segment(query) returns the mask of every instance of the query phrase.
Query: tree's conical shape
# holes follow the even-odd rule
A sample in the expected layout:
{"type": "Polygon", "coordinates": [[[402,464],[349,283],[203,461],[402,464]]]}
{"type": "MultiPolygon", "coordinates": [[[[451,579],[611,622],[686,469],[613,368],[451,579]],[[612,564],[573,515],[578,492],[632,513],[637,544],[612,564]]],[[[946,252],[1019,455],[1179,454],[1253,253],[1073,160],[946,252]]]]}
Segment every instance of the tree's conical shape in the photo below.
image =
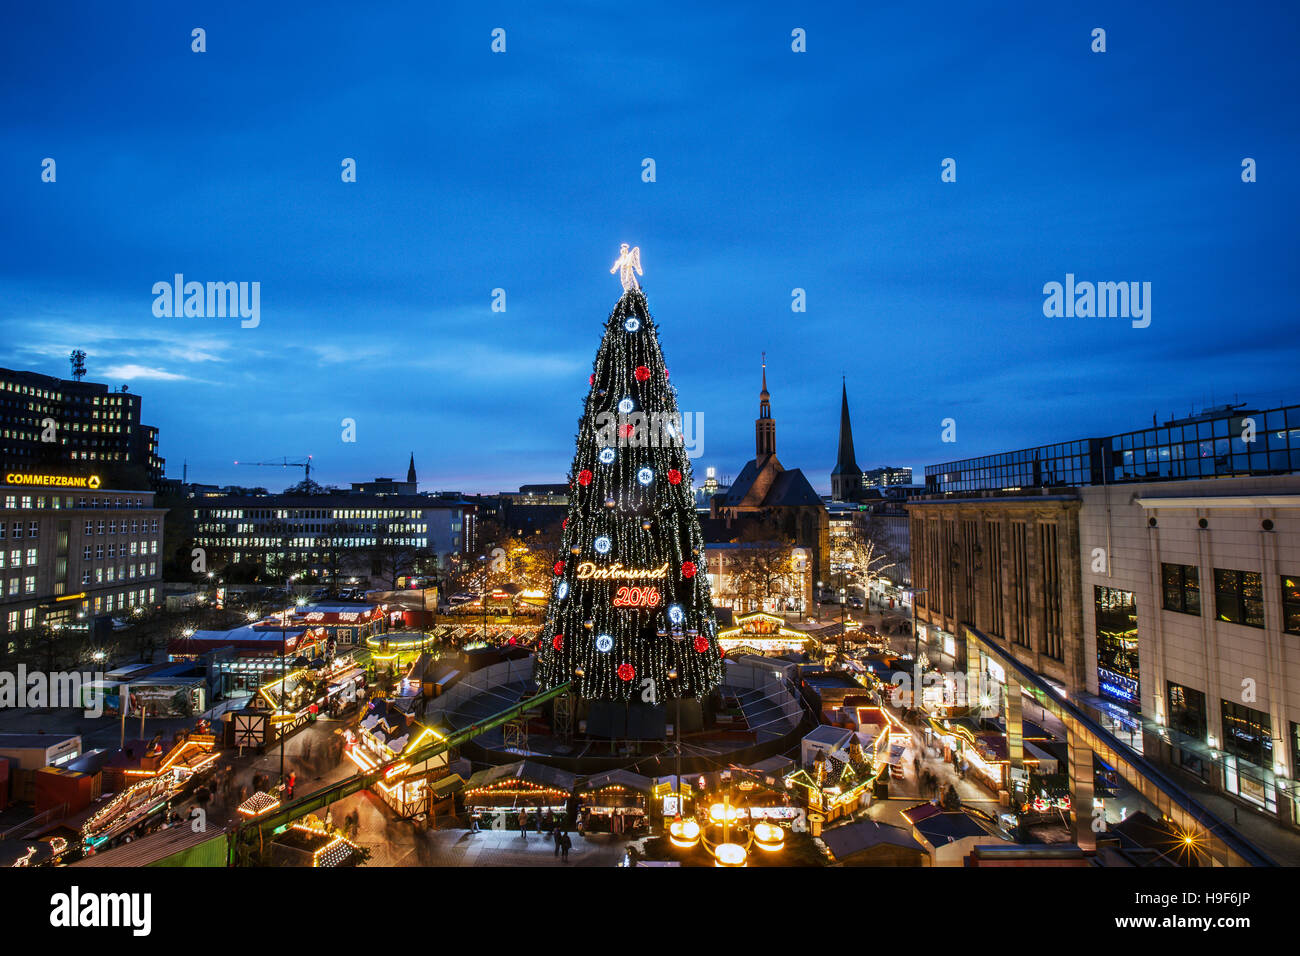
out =
{"type": "Polygon", "coordinates": [[[683,442],[682,420],[643,292],[634,288],[623,295],[608,319],[593,368],[570,475],[571,495],[538,652],[536,682],[544,690],[569,680],[581,699],[657,701],[669,698],[704,697],[722,682],[722,663],[706,571],[703,540],[693,501],[690,464],[683,442]]]}

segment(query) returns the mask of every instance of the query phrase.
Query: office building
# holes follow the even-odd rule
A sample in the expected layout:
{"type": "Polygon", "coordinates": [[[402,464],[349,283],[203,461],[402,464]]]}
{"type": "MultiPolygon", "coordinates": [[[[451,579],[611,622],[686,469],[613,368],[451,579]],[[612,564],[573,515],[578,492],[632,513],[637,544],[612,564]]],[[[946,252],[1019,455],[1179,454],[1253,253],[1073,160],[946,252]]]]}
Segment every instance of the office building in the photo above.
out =
{"type": "Polygon", "coordinates": [[[862,484],[864,488],[883,488],[897,486],[909,486],[912,482],[912,469],[908,467],[900,467],[886,466],[865,471],[862,476],[862,484]]]}
{"type": "Polygon", "coordinates": [[[7,473],[0,489],[0,627],[5,653],[15,653],[22,642],[34,640],[43,627],[87,629],[100,616],[125,616],[161,601],[161,546],[165,511],[154,507],[152,492],[101,489],[99,476],[7,473]]]}
{"type": "Polygon", "coordinates": [[[414,571],[418,556],[435,558],[437,567],[445,570],[451,557],[464,551],[467,516],[473,507],[457,496],[403,495],[365,495],[343,492],[323,495],[297,495],[235,496],[195,498],[189,506],[194,526],[194,545],[231,564],[250,563],[276,573],[287,570],[321,580],[337,575],[369,577],[372,584],[400,587],[408,571],[414,571]]]}
{"type": "Polygon", "coordinates": [[[32,372],[0,369],[0,471],[42,472],[80,470],[85,474],[96,473],[106,485],[156,488],[163,475],[165,460],[158,455],[158,429],[141,423],[141,396],[128,391],[126,385],[115,391],[102,383],[60,379],[32,372]]]}

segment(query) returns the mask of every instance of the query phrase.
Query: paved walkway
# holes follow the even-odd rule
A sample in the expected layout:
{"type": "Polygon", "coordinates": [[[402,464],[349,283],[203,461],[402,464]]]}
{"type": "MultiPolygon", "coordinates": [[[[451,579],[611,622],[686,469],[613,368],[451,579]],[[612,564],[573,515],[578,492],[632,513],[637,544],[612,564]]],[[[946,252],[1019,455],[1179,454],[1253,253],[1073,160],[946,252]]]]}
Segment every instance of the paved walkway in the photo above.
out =
{"type": "Polygon", "coordinates": [[[371,794],[363,792],[337,802],[330,808],[336,822],[355,809],[359,813],[360,831],[356,842],[372,853],[366,866],[379,867],[437,866],[442,867],[465,866],[617,866],[624,856],[626,842],[609,834],[580,836],[572,830],[569,835],[573,844],[566,864],[554,855],[554,843],[544,834],[530,832],[525,839],[518,831],[483,831],[472,833],[462,827],[428,831],[407,821],[394,820],[385,806],[371,794]]]}

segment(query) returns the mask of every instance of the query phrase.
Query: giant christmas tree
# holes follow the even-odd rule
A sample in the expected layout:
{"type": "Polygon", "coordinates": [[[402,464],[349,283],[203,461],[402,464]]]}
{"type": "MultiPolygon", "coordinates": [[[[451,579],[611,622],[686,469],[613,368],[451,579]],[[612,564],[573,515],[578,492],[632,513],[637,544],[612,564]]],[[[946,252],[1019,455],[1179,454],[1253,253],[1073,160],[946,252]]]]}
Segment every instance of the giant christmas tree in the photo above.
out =
{"type": "Polygon", "coordinates": [[[570,475],[571,496],[538,653],[536,680],[544,690],[569,680],[580,699],[657,702],[666,698],[702,698],[721,683],[722,668],[715,617],[704,571],[703,539],[694,508],[690,467],[683,441],[681,418],[646,300],[632,273],[640,270],[639,251],[625,246],[617,264],[625,290],[608,319],[591,375],[570,475]]]}

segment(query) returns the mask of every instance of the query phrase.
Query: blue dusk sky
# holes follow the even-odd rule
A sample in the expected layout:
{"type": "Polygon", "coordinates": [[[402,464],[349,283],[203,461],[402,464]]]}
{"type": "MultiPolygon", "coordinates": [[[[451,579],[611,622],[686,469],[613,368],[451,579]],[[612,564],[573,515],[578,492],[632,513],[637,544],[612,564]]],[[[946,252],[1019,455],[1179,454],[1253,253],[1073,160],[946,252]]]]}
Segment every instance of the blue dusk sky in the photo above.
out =
{"type": "Polygon", "coordinates": [[[21,4],[7,11],[0,56],[0,365],[67,377],[70,349],[88,351],[89,378],[138,391],[174,478],[188,460],[190,480],[286,486],[297,474],[233,466],[233,461],[311,454],[325,484],[402,475],[413,449],[424,488],[487,492],[564,479],[601,326],[622,290],[609,271],[622,241],[642,247],[645,287],[683,410],[704,413],[704,466],[730,477],[752,456],[761,352],[766,350],[780,459],[826,492],[835,460],[841,375],[846,376],[860,466],[924,464],[1134,428],[1235,399],[1261,408],[1300,402],[1295,294],[1300,11],[1294,3],[1028,3],[1018,4],[250,4],[21,4]],[[260,325],[245,330],[237,318],[155,317],[153,285],[178,273],[193,281],[260,282],[260,325]],[[1151,283],[1150,320],[1044,316],[1044,285],[1077,280],[1151,283]],[[191,52],[192,28],[206,30],[206,53],[191,52]],[[956,183],[941,182],[941,161],[956,159],[956,183]],[[1257,183],[1241,181],[1245,157],[1257,161],[1257,183]],[[956,420],[957,442],[941,442],[943,419],[956,420]],[[356,420],[356,443],[342,442],[342,419],[356,420]],[[346,157],[357,161],[357,182],[340,180],[346,157]],[[805,289],[807,312],[791,311],[793,289],[805,289]],[[491,311],[494,288],[506,289],[506,312],[491,311]],[[806,30],[806,52],[791,51],[793,29],[806,30]],[[44,158],[56,160],[56,182],[41,181],[44,158]],[[506,53],[491,52],[496,27],[506,30],[506,53]],[[1106,29],[1106,52],[1091,52],[1096,27],[1106,29]],[[656,182],[642,182],[643,158],[655,160],[656,182]]]}

